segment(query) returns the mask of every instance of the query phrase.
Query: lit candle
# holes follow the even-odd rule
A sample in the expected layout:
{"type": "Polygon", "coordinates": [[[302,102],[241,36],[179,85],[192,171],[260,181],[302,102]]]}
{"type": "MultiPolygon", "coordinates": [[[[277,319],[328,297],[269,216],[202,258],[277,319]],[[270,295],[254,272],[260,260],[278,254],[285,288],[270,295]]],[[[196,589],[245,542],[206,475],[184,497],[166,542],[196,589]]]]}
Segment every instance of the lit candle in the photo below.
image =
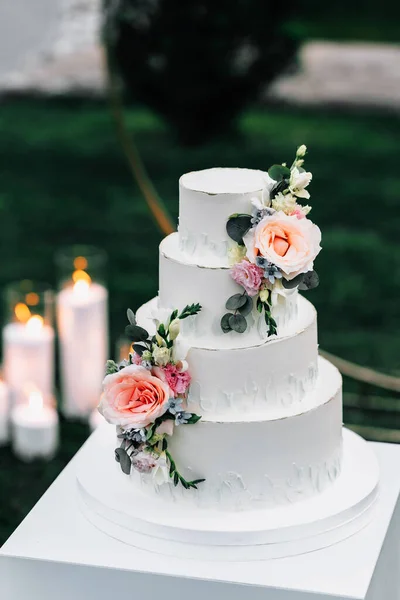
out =
{"type": "Polygon", "coordinates": [[[45,395],[51,395],[53,391],[54,369],[54,330],[50,325],[46,324],[43,317],[32,312],[28,305],[21,302],[15,305],[14,310],[15,321],[7,324],[3,330],[4,366],[4,373],[5,379],[14,397],[22,393],[27,383],[33,383],[45,395]]]}
{"type": "Polygon", "coordinates": [[[17,403],[12,410],[11,415],[12,444],[13,450],[17,457],[27,462],[37,458],[51,459],[54,455],[58,446],[58,418],[56,410],[52,407],[45,405],[43,396],[39,390],[35,387],[31,387],[28,396],[28,401],[23,403],[17,403]]]}
{"type": "Polygon", "coordinates": [[[57,315],[60,345],[62,392],[63,401],[62,410],[67,417],[80,418],[88,418],[93,410],[97,406],[100,395],[108,348],[107,303],[108,296],[106,288],[101,284],[93,281],[85,269],[87,265],[85,257],[78,257],[73,261],[76,269],[73,273],[71,282],[58,293],[57,300],[57,315]]]}
{"type": "Polygon", "coordinates": [[[9,436],[9,391],[7,386],[4,382],[0,380],[0,446],[4,445],[8,442],[9,436]]]}

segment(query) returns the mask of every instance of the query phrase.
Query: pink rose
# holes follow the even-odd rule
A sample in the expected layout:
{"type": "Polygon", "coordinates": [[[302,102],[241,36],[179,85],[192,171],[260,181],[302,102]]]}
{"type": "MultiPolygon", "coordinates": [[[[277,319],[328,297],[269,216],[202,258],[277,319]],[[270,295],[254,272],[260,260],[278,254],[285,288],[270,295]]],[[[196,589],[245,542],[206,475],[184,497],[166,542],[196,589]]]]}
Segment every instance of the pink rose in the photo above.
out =
{"type": "Polygon", "coordinates": [[[190,384],[191,380],[190,374],[187,370],[183,371],[179,370],[177,366],[173,364],[169,363],[166,367],[154,367],[152,370],[153,373],[168,385],[171,390],[174,397],[179,394],[184,394],[187,390],[190,384]]]}
{"type": "Polygon", "coordinates": [[[244,236],[244,241],[247,248],[247,256],[253,262],[258,255],[263,257],[281,269],[286,279],[292,279],[300,273],[304,273],[313,269],[313,262],[321,249],[321,230],[307,218],[298,219],[296,215],[287,215],[283,212],[279,211],[262,219],[255,229],[244,236]]]}
{"type": "Polygon", "coordinates": [[[232,277],[236,283],[243,287],[249,296],[255,296],[259,291],[264,273],[262,269],[245,258],[244,260],[234,265],[230,271],[232,277]]]}
{"type": "Polygon", "coordinates": [[[99,408],[100,412],[108,422],[126,428],[144,428],[165,413],[170,395],[170,391],[167,384],[152,374],[146,368],[136,365],[130,365],[117,372],[106,376],[103,383],[103,392],[99,408]]]}

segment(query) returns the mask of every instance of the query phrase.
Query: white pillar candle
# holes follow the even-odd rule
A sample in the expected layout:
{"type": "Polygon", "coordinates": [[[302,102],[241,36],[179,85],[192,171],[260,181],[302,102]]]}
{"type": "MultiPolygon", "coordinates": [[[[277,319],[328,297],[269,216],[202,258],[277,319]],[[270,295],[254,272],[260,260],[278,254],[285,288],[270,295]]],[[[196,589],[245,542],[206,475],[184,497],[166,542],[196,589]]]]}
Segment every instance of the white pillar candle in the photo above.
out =
{"type": "Polygon", "coordinates": [[[72,285],[60,291],[57,297],[57,316],[59,332],[62,388],[62,411],[67,417],[88,418],[93,409],[97,406],[101,392],[101,388],[107,358],[108,344],[107,291],[104,286],[81,278],[72,285]]]}
{"type": "Polygon", "coordinates": [[[58,445],[58,417],[55,409],[44,405],[42,394],[37,389],[33,389],[30,393],[27,403],[19,403],[14,406],[11,413],[12,445],[13,450],[17,457],[27,462],[37,458],[51,459],[56,452],[58,445]]]}
{"type": "Polygon", "coordinates": [[[8,386],[4,382],[0,380],[0,446],[4,445],[8,442],[9,436],[9,393],[8,386]]]}
{"type": "Polygon", "coordinates": [[[28,383],[33,384],[46,396],[53,394],[54,368],[54,331],[52,327],[45,324],[42,317],[36,315],[30,317],[26,323],[18,322],[8,323],[3,330],[4,366],[5,380],[14,396],[20,395],[28,383]]]}

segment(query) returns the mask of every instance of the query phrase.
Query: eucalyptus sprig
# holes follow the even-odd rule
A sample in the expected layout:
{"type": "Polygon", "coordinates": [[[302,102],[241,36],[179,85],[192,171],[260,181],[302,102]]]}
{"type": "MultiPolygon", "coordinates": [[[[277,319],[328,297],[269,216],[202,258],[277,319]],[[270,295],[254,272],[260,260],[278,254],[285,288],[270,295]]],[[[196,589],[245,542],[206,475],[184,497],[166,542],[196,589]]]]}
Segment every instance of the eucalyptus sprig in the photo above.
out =
{"type": "Polygon", "coordinates": [[[245,317],[250,314],[253,308],[253,300],[245,291],[239,295],[239,293],[232,296],[227,300],[225,307],[229,310],[235,312],[229,312],[224,315],[221,320],[221,328],[224,333],[227,333],[231,331],[235,331],[238,333],[244,333],[247,328],[247,321],[245,317]]]}

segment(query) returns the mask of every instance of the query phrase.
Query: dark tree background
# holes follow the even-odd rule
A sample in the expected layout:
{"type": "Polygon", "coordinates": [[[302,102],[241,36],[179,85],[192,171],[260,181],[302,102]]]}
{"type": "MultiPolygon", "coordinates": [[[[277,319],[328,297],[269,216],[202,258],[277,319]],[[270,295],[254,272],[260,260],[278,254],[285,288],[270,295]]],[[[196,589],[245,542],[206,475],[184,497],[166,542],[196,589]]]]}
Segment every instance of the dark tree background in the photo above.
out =
{"type": "Polygon", "coordinates": [[[173,128],[182,142],[192,144],[202,142],[214,135],[223,133],[232,128],[236,117],[280,73],[293,61],[297,45],[293,38],[284,31],[284,26],[291,14],[294,0],[283,2],[262,0],[104,0],[105,22],[104,33],[115,66],[119,72],[125,85],[127,99],[145,104],[164,117],[173,128]]]}

